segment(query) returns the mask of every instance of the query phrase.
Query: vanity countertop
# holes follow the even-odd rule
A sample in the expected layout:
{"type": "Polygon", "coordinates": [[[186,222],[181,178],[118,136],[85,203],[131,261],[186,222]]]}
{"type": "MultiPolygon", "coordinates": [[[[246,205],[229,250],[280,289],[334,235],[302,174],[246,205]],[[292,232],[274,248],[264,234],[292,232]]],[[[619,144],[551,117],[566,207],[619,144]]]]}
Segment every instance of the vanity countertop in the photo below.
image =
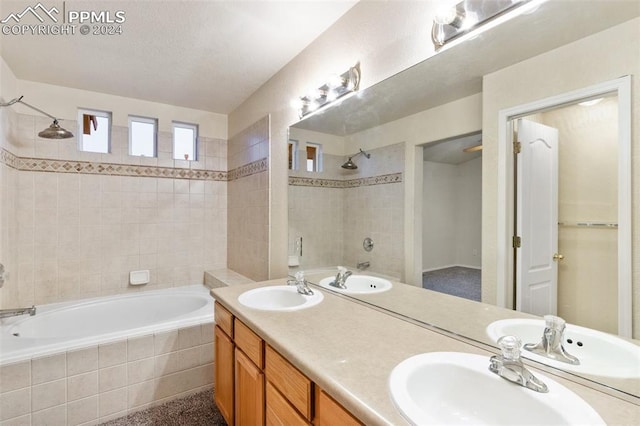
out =
{"type": "MultiPolygon", "coordinates": [[[[311,308],[289,312],[261,311],[245,307],[238,302],[238,296],[249,289],[266,286],[285,284],[285,278],[258,283],[211,289],[212,296],[226,307],[314,382],[335,398],[349,411],[367,425],[397,425],[408,424],[393,404],[388,389],[388,379],[393,367],[408,357],[425,352],[448,351],[463,352],[486,355],[488,364],[492,352],[414,324],[332,293],[314,288],[324,294],[323,302],[311,308]]],[[[543,375],[549,376],[577,394],[593,407],[608,424],[640,424],[640,407],[636,405],[544,371],[543,375]]]]}

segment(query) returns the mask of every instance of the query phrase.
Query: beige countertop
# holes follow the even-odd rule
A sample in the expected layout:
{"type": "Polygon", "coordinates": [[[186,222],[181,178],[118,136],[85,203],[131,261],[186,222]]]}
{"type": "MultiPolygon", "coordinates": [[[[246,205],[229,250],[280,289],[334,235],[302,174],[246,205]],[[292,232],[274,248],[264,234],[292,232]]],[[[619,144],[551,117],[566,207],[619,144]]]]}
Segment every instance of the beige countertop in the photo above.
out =
{"type": "MultiPolygon", "coordinates": [[[[324,299],[319,305],[303,310],[288,312],[261,311],[245,307],[238,302],[238,296],[249,289],[266,286],[286,284],[284,279],[210,290],[213,296],[306,375],[367,425],[397,425],[408,424],[393,404],[388,389],[388,379],[392,370],[398,363],[411,356],[426,352],[449,351],[473,353],[487,356],[487,366],[491,352],[395,317],[327,291],[313,289],[324,293],[324,299]]],[[[545,371],[542,373],[572,390],[593,407],[608,424],[640,424],[640,406],[619,399],[545,371]]]]}

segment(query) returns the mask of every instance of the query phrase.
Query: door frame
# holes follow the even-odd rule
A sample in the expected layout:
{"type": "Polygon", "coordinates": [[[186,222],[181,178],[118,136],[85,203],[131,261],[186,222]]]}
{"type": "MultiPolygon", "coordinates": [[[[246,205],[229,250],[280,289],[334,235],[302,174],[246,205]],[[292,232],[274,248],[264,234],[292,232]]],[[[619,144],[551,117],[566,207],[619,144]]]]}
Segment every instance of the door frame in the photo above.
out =
{"type": "Polygon", "coordinates": [[[618,319],[618,335],[625,337],[632,337],[632,246],[631,223],[632,207],[631,186],[632,182],[631,165],[631,76],[624,76],[619,78],[559,95],[505,109],[499,111],[498,134],[497,252],[497,297],[496,304],[501,307],[512,308],[511,303],[508,299],[509,286],[513,286],[514,266],[512,239],[514,232],[513,201],[513,176],[514,164],[512,152],[513,129],[512,120],[531,114],[606,95],[616,93],[618,98],[618,319]]]}

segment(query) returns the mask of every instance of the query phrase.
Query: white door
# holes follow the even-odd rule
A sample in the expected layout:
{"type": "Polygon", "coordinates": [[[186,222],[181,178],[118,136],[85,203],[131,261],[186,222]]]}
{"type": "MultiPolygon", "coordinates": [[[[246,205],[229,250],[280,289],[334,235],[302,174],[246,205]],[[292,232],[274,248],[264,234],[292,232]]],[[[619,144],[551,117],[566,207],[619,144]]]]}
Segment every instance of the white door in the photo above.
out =
{"type": "Polygon", "coordinates": [[[518,140],[521,144],[521,152],[517,156],[517,202],[516,235],[521,237],[521,247],[516,250],[516,309],[536,315],[557,314],[557,263],[554,257],[558,247],[558,129],[522,119],[518,122],[518,140]]]}

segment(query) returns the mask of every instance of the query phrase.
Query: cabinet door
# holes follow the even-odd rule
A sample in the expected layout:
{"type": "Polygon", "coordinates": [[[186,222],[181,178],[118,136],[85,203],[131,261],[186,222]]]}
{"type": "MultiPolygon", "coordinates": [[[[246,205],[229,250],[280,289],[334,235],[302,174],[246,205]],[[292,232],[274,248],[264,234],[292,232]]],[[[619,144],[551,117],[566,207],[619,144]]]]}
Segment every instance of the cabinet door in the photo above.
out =
{"type": "Polygon", "coordinates": [[[337,425],[346,426],[362,426],[362,424],[345,409],[323,391],[316,392],[316,416],[314,420],[314,426],[333,426],[337,425]]]}
{"type": "Polygon", "coordinates": [[[239,426],[245,426],[264,425],[265,398],[264,377],[264,373],[241,351],[235,348],[235,424],[239,426]]]}
{"type": "Polygon", "coordinates": [[[215,388],[214,397],[215,402],[226,421],[230,425],[234,425],[234,345],[230,338],[224,333],[220,327],[215,326],[215,360],[214,364],[215,372],[214,384],[215,388]]]}
{"type": "Polygon", "coordinates": [[[309,426],[310,423],[305,420],[289,403],[285,398],[273,385],[268,379],[266,382],[266,426],[309,426]]]}

